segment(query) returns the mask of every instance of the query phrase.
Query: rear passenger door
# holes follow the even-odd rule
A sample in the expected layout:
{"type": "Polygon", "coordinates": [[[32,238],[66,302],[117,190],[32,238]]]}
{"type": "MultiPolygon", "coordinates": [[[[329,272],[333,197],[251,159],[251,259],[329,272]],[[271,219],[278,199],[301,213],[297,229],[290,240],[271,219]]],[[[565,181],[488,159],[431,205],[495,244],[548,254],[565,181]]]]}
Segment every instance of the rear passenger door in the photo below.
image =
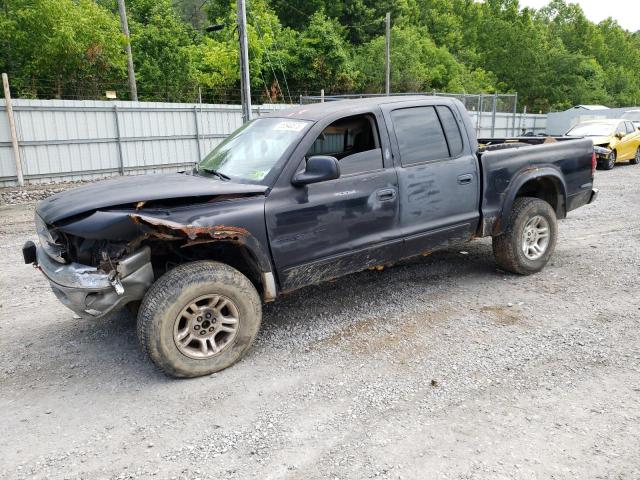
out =
{"type": "Polygon", "coordinates": [[[405,239],[404,249],[408,255],[424,252],[455,240],[464,241],[470,239],[477,229],[479,218],[479,202],[480,190],[478,161],[470,146],[460,114],[453,105],[442,104],[395,108],[391,105],[385,109],[385,118],[391,127],[392,149],[397,171],[400,203],[400,226],[405,239]]]}

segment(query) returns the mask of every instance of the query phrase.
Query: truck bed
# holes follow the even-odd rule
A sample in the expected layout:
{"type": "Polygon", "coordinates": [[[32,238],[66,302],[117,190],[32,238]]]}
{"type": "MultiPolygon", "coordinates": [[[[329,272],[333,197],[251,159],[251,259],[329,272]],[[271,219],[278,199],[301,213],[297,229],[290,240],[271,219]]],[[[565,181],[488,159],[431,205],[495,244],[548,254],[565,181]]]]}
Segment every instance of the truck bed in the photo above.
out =
{"type": "Polygon", "coordinates": [[[482,185],[481,212],[482,220],[479,234],[484,236],[503,232],[502,228],[506,223],[504,212],[510,211],[517,192],[522,192],[521,186],[529,184],[538,186],[540,182],[550,182],[555,194],[546,199],[555,209],[558,218],[564,218],[568,212],[589,202],[592,190],[593,146],[591,139],[580,139],[561,137],[519,137],[515,138],[485,138],[479,139],[478,157],[483,178],[482,185]]]}

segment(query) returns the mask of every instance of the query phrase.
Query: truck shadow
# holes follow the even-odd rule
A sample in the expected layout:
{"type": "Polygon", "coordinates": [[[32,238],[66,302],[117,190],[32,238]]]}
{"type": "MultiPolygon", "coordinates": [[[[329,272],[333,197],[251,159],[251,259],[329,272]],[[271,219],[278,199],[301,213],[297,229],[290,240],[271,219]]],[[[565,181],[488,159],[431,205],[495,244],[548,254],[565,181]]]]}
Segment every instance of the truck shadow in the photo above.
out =
{"type": "Polygon", "coordinates": [[[283,296],[278,301],[264,305],[262,328],[258,338],[259,348],[268,349],[271,340],[279,337],[282,333],[302,324],[312,337],[316,331],[322,331],[325,324],[377,311],[393,314],[402,314],[404,310],[415,305],[417,296],[427,300],[430,295],[445,293],[453,286],[468,282],[487,281],[492,278],[503,277],[504,273],[496,269],[489,241],[468,244],[437,251],[430,255],[403,261],[382,270],[366,270],[317,285],[307,287],[283,296]]]}
{"type": "MultiPolygon", "coordinates": [[[[475,242],[463,246],[439,251],[429,256],[406,261],[380,271],[364,271],[294,292],[264,306],[262,328],[254,347],[247,355],[248,362],[241,362],[234,370],[244,363],[250,369],[268,361],[274,355],[282,355],[282,338],[301,348],[341,321],[357,318],[376,310],[399,316],[414,302],[416,296],[428,299],[431,294],[444,293],[453,286],[468,282],[486,281],[505,275],[495,269],[490,244],[475,242]]],[[[104,389],[109,383],[121,386],[136,384],[136,388],[173,381],[154,367],[142,352],[137,341],[135,318],[126,310],[99,321],[76,319],[61,306],[55,315],[55,327],[50,324],[17,334],[14,339],[14,345],[27,344],[41,352],[41,356],[25,362],[15,361],[0,372],[0,384],[10,385],[17,377],[29,377],[33,382],[88,383],[104,389]]],[[[9,352],[4,358],[11,358],[9,352]]]]}

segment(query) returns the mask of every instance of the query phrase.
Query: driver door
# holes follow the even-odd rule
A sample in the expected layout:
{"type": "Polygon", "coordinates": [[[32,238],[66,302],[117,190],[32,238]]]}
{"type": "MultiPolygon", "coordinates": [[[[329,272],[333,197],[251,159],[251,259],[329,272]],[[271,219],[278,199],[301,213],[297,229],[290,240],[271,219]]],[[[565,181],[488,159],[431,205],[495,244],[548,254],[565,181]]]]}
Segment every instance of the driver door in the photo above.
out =
{"type": "Polygon", "coordinates": [[[398,202],[397,177],[390,158],[384,158],[383,152],[389,152],[388,140],[379,127],[381,120],[378,112],[367,112],[362,114],[339,118],[319,126],[293,155],[294,168],[283,173],[266,201],[266,220],[271,249],[281,287],[284,291],[354,272],[390,260],[401,239],[398,224],[398,202]],[[341,173],[339,178],[301,186],[294,186],[291,182],[293,176],[305,168],[306,159],[313,155],[329,155],[338,159],[341,173]]]}

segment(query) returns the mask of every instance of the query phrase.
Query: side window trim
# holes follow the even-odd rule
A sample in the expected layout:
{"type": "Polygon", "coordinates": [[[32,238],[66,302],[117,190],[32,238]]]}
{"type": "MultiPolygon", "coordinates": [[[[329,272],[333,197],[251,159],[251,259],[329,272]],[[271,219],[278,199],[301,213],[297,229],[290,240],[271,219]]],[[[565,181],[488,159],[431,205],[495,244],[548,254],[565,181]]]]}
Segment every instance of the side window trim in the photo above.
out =
{"type": "Polygon", "coordinates": [[[443,132],[448,145],[449,153],[449,157],[441,160],[448,160],[455,159],[459,158],[464,155],[465,149],[465,142],[462,130],[460,128],[460,124],[458,119],[455,113],[449,106],[445,105],[436,105],[436,112],[440,121],[443,132]],[[445,108],[450,112],[453,119],[460,139],[461,145],[460,151],[453,155],[451,148],[451,143],[447,132],[444,126],[441,115],[439,109],[441,108],[445,108]]]}

